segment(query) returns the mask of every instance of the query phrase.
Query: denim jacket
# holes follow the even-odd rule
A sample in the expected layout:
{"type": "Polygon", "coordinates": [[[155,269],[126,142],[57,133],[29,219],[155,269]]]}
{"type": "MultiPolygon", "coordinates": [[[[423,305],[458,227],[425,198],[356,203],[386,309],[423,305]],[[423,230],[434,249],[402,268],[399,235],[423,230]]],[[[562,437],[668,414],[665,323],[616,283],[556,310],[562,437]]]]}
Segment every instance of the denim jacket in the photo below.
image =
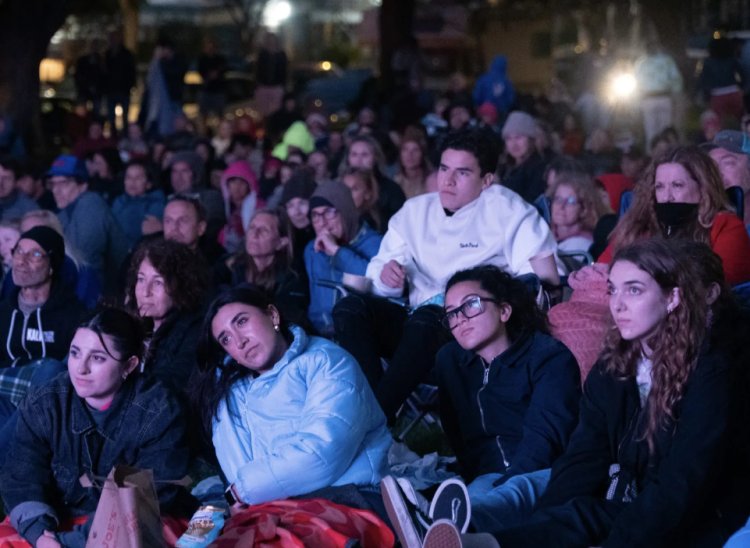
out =
{"type": "Polygon", "coordinates": [[[330,341],[317,337],[309,337],[300,327],[292,326],[294,340],[282,358],[270,370],[255,378],[249,377],[239,380],[232,386],[229,395],[219,406],[212,433],[217,458],[227,479],[234,484],[243,502],[253,504],[310,493],[320,488],[347,484],[377,485],[385,471],[387,454],[392,441],[384,415],[358,364],[350,354],[330,341]]]}
{"type": "MultiPolygon", "coordinates": [[[[83,474],[100,478],[106,477],[114,465],[124,465],[153,470],[155,480],[180,480],[187,474],[189,458],[184,415],[174,396],[158,383],[138,375],[131,376],[120,389],[100,425],[95,422],[85,401],[77,395],[67,372],[30,394],[19,407],[19,419],[13,444],[0,477],[0,491],[12,525],[32,543],[37,539],[24,535],[34,521],[41,519],[60,523],[61,519],[94,513],[99,499],[99,489],[82,487],[79,479],[83,474]]],[[[184,489],[172,484],[156,483],[161,510],[168,514],[187,515],[194,509],[194,501],[184,489]]]]}

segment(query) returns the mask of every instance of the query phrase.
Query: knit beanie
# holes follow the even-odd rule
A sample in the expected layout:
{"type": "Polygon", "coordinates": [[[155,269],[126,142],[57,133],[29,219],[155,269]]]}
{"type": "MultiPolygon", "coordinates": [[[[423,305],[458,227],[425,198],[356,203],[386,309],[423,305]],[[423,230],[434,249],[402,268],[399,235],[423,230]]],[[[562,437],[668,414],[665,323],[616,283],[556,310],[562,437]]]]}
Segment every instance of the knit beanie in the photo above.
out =
{"type": "Polygon", "coordinates": [[[310,203],[309,208],[311,212],[313,208],[323,205],[333,207],[341,214],[344,230],[344,237],[346,243],[350,242],[356,235],[359,229],[359,220],[360,215],[355,206],[352,198],[351,191],[345,184],[339,181],[330,181],[319,185],[310,199],[310,203]]]}
{"type": "Polygon", "coordinates": [[[204,167],[202,158],[196,152],[188,150],[180,151],[174,153],[170,162],[170,170],[177,162],[184,162],[188,164],[193,174],[193,186],[196,187],[200,186],[203,180],[203,169],[204,167]]]}
{"type": "Polygon", "coordinates": [[[509,135],[520,135],[535,138],[537,134],[537,124],[534,118],[525,112],[519,111],[512,111],[508,117],[503,127],[502,132],[503,139],[509,135]]]}
{"type": "Polygon", "coordinates": [[[65,257],[65,246],[63,238],[58,232],[51,228],[46,226],[36,226],[20,235],[19,241],[23,239],[27,239],[36,242],[49,257],[53,280],[56,279],[61,275],[63,262],[65,257]]]}
{"type": "Polygon", "coordinates": [[[288,181],[284,184],[282,192],[280,204],[284,205],[294,198],[302,198],[308,201],[317,188],[317,184],[314,179],[312,173],[307,170],[301,169],[296,171],[288,181]]]}
{"type": "Polygon", "coordinates": [[[286,162],[289,151],[289,147],[294,147],[300,150],[305,154],[310,154],[315,148],[315,142],[313,136],[303,121],[297,121],[290,126],[285,133],[281,142],[273,149],[272,156],[286,162]]]}

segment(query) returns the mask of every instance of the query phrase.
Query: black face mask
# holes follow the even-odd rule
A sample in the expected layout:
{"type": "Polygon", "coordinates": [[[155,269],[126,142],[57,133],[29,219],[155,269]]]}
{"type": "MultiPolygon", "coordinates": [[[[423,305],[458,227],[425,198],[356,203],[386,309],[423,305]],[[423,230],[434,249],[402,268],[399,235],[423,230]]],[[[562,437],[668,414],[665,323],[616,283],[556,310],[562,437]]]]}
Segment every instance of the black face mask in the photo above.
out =
{"type": "Polygon", "coordinates": [[[683,203],[667,202],[665,203],[655,203],[655,211],[657,218],[665,233],[665,236],[670,236],[675,230],[679,229],[696,221],[698,214],[698,203],[683,203]]]}

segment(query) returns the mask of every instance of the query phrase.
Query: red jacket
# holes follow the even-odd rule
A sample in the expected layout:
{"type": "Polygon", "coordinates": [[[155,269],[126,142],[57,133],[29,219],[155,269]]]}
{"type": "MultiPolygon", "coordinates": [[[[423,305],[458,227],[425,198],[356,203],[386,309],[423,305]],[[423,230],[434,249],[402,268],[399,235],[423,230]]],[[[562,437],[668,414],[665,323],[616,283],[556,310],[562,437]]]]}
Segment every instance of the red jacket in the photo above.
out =
{"type": "MultiPolygon", "coordinates": [[[[710,245],[712,249],[722,260],[726,280],[731,286],[750,281],[750,237],[743,222],[732,212],[720,212],[715,217],[710,234],[710,245]]],[[[611,242],[596,262],[610,264],[614,254],[613,244],[611,242]]]]}

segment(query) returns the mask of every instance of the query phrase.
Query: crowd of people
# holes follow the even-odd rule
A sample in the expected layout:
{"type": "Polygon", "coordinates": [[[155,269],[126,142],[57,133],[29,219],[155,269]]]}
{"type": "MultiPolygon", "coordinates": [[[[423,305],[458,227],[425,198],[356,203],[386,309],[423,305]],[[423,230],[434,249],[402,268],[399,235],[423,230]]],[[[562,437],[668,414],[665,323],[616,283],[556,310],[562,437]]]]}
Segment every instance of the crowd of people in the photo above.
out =
{"type": "MultiPolygon", "coordinates": [[[[388,123],[390,103],[360,107],[346,127],[332,126],[324,112],[301,112],[292,94],[282,94],[286,60],[269,38],[262,100],[266,118],[224,118],[211,134],[184,118],[166,77],[178,62],[167,40],[159,45],[148,77],[147,125],[132,123],[115,139],[114,125],[92,117],[84,134],[42,171],[10,155],[0,157],[0,251],[3,263],[0,316],[5,344],[0,351],[0,494],[8,514],[0,538],[40,547],[85,546],[99,492],[78,482],[81,475],[104,478],[116,463],[154,470],[165,538],[177,539],[203,498],[176,483],[199,460],[220,474],[232,523],[267,502],[314,497],[365,511],[405,548],[456,546],[690,546],[721,547],[750,517],[747,349],[750,264],[750,136],[725,128],[700,144],[681,140],[672,128],[658,128],[645,148],[616,149],[604,126],[576,139],[581,123],[572,104],[533,101],[514,90],[500,56],[471,92],[464,83],[425,107],[415,92],[411,123],[388,123]],[[456,460],[453,478],[426,492],[389,470],[392,429],[411,394],[424,383],[437,387],[439,422],[456,460]]],[[[208,78],[223,68],[214,43],[207,40],[202,67],[208,78]]],[[[204,97],[207,109],[222,113],[218,83],[204,97]]]]}

